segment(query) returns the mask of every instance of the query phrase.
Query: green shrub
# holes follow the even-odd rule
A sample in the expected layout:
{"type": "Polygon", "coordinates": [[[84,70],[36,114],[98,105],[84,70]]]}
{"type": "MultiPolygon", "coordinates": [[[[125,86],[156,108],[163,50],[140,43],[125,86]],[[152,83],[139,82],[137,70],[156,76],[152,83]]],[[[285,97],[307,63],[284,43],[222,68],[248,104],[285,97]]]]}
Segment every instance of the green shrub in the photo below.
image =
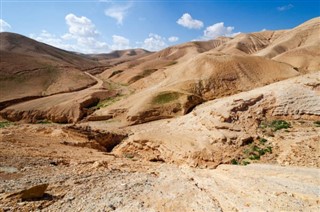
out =
{"type": "MultiPolygon", "coordinates": [[[[265,147],[267,148],[256,146],[258,145],[252,145],[251,147],[246,149],[243,151],[244,153],[248,158],[248,159],[253,160],[259,160],[261,156],[265,155],[267,153],[272,153],[272,147],[270,146],[265,147]]],[[[263,145],[266,143],[262,143],[263,145]]]]}
{"type": "Polygon", "coordinates": [[[260,138],[259,140],[261,144],[263,144],[267,142],[267,139],[263,138],[260,138]]]}
{"type": "Polygon", "coordinates": [[[287,122],[283,120],[275,120],[271,122],[270,127],[273,128],[274,131],[277,131],[283,129],[287,129],[291,127],[290,123],[287,122]]]}
{"type": "Polygon", "coordinates": [[[291,124],[290,123],[283,120],[274,120],[271,122],[262,122],[259,127],[263,129],[268,128],[268,127],[272,129],[272,131],[275,131],[273,132],[283,129],[287,129],[291,127],[291,124]]]}
{"type": "Polygon", "coordinates": [[[4,122],[0,122],[0,128],[4,128],[9,126],[13,123],[8,121],[2,121],[4,122]]]}
{"type": "Polygon", "coordinates": [[[246,165],[250,164],[250,162],[245,160],[243,162],[242,160],[242,165],[246,166],[246,165]]]}
{"type": "Polygon", "coordinates": [[[315,121],[314,123],[316,127],[320,127],[320,121],[315,121]]]}
{"type": "Polygon", "coordinates": [[[236,165],[238,165],[239,164],[237,160],[236,159],[232,159],[231,162],[231,164],[236,165]]]}

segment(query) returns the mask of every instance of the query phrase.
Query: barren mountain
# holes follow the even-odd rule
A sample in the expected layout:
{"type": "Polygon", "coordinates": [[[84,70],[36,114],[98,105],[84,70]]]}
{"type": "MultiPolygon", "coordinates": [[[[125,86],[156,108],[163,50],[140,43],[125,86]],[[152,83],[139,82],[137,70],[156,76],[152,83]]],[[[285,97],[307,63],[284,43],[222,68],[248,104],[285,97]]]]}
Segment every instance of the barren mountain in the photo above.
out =
{"type": "Polygon", "coordinates": [[[319,38],[320,30],[320,18],[318,17],[306,22],[292,29],[287,31],[280,36],[272,42],[269,46],[262,50],[256,53],[257,56],[261,56],[269,58],[272,58],[277,61],[284,62],[290,64],[299,69],[302,73],[318,70],[320,69],[320,52],[319,54],[320,42],[319,38]]]}
{"type": "MultiPolygon", "coordinates": [[[[1,88],[0,93],[0,109],[16,103],[31,99],[49,96],[53,94],[70,92],[84,89],[98,83],[93,79],[82,71],[95,73],[103,71],[105,67],[109,67],[110,63],[102,61],[111,58],[107,55],[86,55],[62,50],[17,34],[4,32],[0,34],[0,51],[1,59],[0,63],[1,69],[0,84],[1,88]]],[[[130,57],[143,55],[149,53],[144,50],[138,49],[136,50],[120,51],[110,54],[115,61],[117,58],[121,59],[118,63],[131,59],[130,57]]]]}

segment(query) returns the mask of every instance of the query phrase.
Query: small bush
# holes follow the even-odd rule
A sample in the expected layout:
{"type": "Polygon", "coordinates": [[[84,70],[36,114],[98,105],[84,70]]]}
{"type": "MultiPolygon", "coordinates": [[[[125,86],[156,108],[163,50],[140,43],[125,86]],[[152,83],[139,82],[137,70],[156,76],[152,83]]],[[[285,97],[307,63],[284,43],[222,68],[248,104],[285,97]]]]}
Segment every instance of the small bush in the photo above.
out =
{"type": "Polygon", "coordinates": [[[4,128],[10,126],[12,123],[8,121],[2,121],[4,122],[0,122],[0,128],[4,128]]]}
{"type": "Polygon", "coordinates": [[[244,161],[246,160],[242,161],[242,165],[246,166],[247,165],[251,163],[248,161],[244,161]]]}
{"type": "Polygon", "coordinates": [[[316,127],[320,127],[320,121],[315,121],[314,123],[316,127]]]}
{"type": "Polygon", "coordinates": [[[261,144],[263,144],[267,142],[267,139],[263,138],[260,138],[259,140],[261,144]]]}
{"type": "Polygon", "coordinates": [[[237,160],[236,159],[232,159],[231,162],[231,164],[236,165],[238,165],[239,164],[237,160]]]}
{"type": "Polygon", "coordinates": [[[274,120],[271,122],[262,122],[259,127],[263,129],[268,128],[268,127],[272,129],[272,131],[275,131],[273,132],[283,129],[287,129],[291,127],[291,124],[290,123],[283,120],[274,120]]]}
{"type": "Polygon", "coordinates": [[[270,127],[273,128],[274,131],[277,131],[283,129],[287,129],[291,127],[290,123],[287,122],[283,120],[275,120],[271,122],[270,127]]]}
{"type": "MultiPolygon", "coordinates": [[[[243,151],[246,156],[247,154],[248,159],[253,160],[259,160],[261,156],[262,156],[269,152],[270,153],[272,153],[272,147],[270,146],[265,147],[267,148],[256,146],[258,145],[252,145],[251,147],[246,149],[243,151]]],[[[262,143],[263,146],[266,143],[262,143]]]]}

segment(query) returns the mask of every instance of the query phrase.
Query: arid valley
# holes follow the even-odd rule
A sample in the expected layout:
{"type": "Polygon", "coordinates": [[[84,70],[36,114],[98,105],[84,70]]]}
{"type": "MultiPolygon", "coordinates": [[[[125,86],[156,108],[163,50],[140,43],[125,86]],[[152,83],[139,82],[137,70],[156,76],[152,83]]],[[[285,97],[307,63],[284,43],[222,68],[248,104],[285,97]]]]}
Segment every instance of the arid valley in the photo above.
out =
{"type": "Polygon", "coordinates": [[[207,41],[192,41],[170,46],[159,51],[150,51],[140,48],[113,51],[109,53],[85,54],[59,49],[19,34],[7,32],[0,33],[0,120],[0,211],[320,211],[320,18],[316,17],[291,29],[271,30],[239,34],[232,37],[222,36],[207,41]]]}

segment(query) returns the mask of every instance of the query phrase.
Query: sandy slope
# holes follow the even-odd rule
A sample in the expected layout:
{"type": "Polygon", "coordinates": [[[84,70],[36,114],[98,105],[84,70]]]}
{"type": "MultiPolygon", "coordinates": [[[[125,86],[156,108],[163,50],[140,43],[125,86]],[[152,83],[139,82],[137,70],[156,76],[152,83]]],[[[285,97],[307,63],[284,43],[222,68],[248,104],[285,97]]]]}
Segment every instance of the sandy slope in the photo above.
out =
{"type": "MultiPolygon", "coordinates": [[[[259,57],[249,56],[233,56],[209,51],[198,55],[191,59],[166,69],[163,73],[165,77],[163,80],[107,108],[103,108],[97,111],[92,115],[93,119],[100,116],[116,116],[119,110],[125,111],[120,115],[124,116],[129,123],[141,123],[166,117],[172,117],[188,113],[192,108],[202,102],[248,90],[277,81],[295,76],[299,74],[295,69],[288,65],[259,57]]],[[[153,78],[159,79],[156,73],[141,80],[153,82],[153,78]]]]}
{"type": "Polygon", "coordinates": [[[90,87],[77,92],[71,92],[60,94],[53,95],[46,97],[34,100],[23,102],[6,108],[0,112],[2,116],[9,120],[14,121],[24,120],[30,122],[35,122],[38,120],[49,120],[60,123],[75,122],[80,120],[87,115],[91,111],[88,111],[91,107],[95,105],[102,99],[117,95],[117,91],[105,90],[103,86],[103,81],[96,77],[88,73],[83,73],[96,81],[96,84],[90,87]]]}
{"type": "Polygon", "coordinates": [[[308,72],[316,70],[319,70],[320,66],[319,67],[320,52],[319,54],[320,44],[319,36],[320,32],[320,18],[318,17],[306,22],[288,31],[273,41],[269,46],[258,52],[255,55],[274,59],[278,61],[285,62],[294,66],[298,68],[303,72],[308,72]]]}

